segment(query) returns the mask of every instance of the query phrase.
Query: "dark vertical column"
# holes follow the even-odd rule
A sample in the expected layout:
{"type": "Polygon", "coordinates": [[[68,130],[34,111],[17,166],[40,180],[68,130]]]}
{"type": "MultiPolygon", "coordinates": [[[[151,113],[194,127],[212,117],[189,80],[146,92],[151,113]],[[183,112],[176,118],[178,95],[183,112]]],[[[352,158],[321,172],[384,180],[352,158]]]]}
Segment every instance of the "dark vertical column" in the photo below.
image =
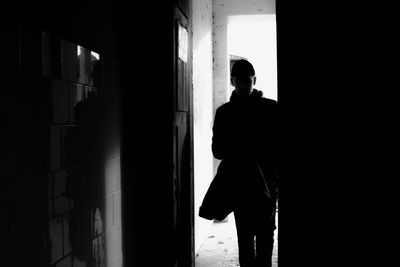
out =
{"type": "Polygon", "coordinates": [[[127,266],[172,266],[172,253],[174,249],[173,236],[172,149],[172,123],[173,119],[172,112],[172,83],[173,79],[172,34],[172,4],[168,1],[162,1],[157,3],[143,2],[135,4],[135,12],[145,14],[145,16],[138,16],[132,15],[132,7],[122,6],[124,16],[120,16],[118,29],[124,47],[123,68],[123,85],[124,89],[122,93],[123,108],[123,143],[122,147],[123,163],[123,186],[126,191],[124,199],[124,220],[127,230],[125,237],[125,258],[127,266]]]}

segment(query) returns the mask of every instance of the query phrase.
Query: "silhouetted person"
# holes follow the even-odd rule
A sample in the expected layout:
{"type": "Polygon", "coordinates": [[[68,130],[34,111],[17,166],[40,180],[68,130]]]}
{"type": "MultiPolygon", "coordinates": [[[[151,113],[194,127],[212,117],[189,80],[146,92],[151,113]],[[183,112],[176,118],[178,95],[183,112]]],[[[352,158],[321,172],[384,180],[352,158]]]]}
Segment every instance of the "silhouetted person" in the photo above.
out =
{"type": "Polygon", "coordinates": [[[219,167],[224,169],[225,180],[229,180],[227,187],[233,194],[232,203],[236,224],[239,252],[240,267],[264,267],[271,266],[274,237],[277,193],[277,145],[278,141],[277,126],[277,102],[263,97],[262,92],[254,88],[256,81],[255,71],[251,63],[245,60],[239,60],[232,65],[231,76],[231,83],[235,88],[228,102],[219,107],[216,111],[213,128],[212,151],[215,158],[222,160],[219,167]]]}

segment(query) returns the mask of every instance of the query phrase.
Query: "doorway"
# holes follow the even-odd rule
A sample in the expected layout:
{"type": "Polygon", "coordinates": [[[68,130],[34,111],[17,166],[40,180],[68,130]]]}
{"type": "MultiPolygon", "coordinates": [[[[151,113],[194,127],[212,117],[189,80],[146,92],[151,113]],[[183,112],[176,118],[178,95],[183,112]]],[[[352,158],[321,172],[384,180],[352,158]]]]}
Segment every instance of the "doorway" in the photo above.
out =
{"type": "MultiPolygon", "coordinates": [[[[277,74],[276,29],[276,14],[268,15],[242,15],[228,16],[227,35],[227,50],[228,58],[232,61],[243,58],[251,62],[256,70],[257,81],[255,88],[262,91],[265,97],[270,99],[277,100],[277,74]]],[[[230,85],[229,90],[229,96],[233,88],[230,85]]]]}
{"type": "MultiPolygon", "coordinates": [[[[213,158],[211,151],[212,125],[216,108],[228,100],[233,89],[229,83],[231,65],[235,60],[243,58],[252,62],[256,71],[257,81],[255,88],[263,92],[266,98],[277,100],[277,68],[276,45],[276,22],[274,14],[264,15],[241,15],[227,16],[227,22],[225,34],[225,38],[221,38],[226,44],[225,51],[227,57],[223,57],[224,66],[216,66],[220,60],[215,42],[220,40],[213,29],[216,25],[211,13],[206,10],[193,6],[193,21],[193,90],[194,112],[194,180],[195,202],[195,239],[196,267],[209,266],[221,267],[226,266],[237,266],[238,261],[237,238],[233,213],[229,215],[226,220],[217,222],[207,221],[198,217],[198,208],[211,181],[216,171],[219,161],[213,158]],[[226,79],[226,83],[221,83],[217,80],[226,79]],[[220,84],[227,85],[221,91],[220,84]],[[223,71],[217,69],[223,67],[223,71]]],[[[277,267],[278,249],[278,229],[276,229],[272,263],[274,267],[277,267]]],[[[278,213],[275,219],[278,220],[278,213]]]]}

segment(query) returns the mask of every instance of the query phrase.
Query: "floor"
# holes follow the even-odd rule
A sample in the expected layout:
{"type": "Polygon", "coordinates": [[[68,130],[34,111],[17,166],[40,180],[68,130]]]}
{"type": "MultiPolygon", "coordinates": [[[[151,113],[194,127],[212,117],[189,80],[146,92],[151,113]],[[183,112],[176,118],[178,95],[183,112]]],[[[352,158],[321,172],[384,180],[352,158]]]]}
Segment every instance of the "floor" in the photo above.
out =
{"type": "MultiPolygon", "coordinates": [[[[235,223],[233,213],[231,213],[226,222],[214,222],[209,235],[203,242],[196,255],[195,267],[235,267],[239,266],[238,257],[238,249],[235,223]]],[[[278,227],[275,231],[274,240],[274,244],[272,262],[272,267],[278,267],[278,239],[277,241],[278,227]]],[[[276,220],[278,220],[278,212],[276,215],[276,220]]],[[[278,226],[278,221],[276,221],[276,225],[278,226]]]]}

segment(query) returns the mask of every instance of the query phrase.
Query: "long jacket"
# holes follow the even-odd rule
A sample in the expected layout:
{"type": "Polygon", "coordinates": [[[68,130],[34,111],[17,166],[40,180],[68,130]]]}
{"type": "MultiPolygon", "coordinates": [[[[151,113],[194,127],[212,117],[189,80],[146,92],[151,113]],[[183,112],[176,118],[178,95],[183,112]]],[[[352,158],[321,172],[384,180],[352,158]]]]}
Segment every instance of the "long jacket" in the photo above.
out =
{"type": "Polygon", "coordinates": [[[224,214],[241,207],[246,208],[263,209],[274,204],[277,197],[277,175],[279,168],[279,160],[278,105],[276,101],[264,98],[261,91],[254,89],[249,97],[240,97],[235,90],[230,97],[230,101],[219,107],[216,111],[213,128],[212,151],[215,158],[222,160],[219,166],[218,171],[202,203],[201,212],[211,211],[215,213],[215,206],[224,214]]]}

